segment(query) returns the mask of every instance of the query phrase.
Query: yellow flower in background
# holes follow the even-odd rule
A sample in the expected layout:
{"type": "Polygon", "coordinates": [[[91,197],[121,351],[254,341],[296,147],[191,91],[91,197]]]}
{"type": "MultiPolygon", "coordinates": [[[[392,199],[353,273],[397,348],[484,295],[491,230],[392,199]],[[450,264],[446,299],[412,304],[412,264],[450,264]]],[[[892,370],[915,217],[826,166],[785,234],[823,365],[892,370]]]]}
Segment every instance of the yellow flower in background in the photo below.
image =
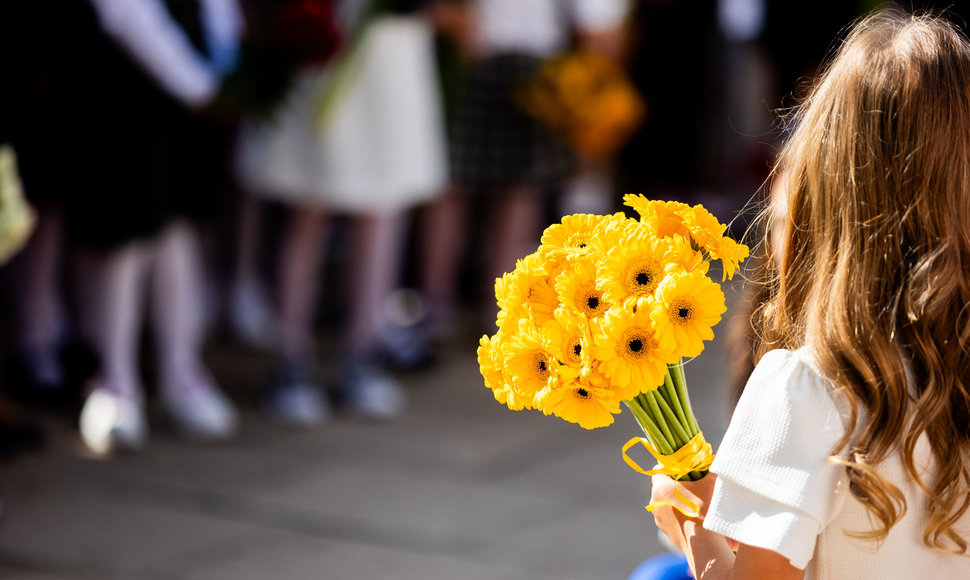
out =
{"type": "Polygon", "coordinates": [[[498,332],[490,338],[486,335],[481,338],[479,347],[477,351],[479,365],[486,387],[492,390],[494,397],[499,403],[507,405],[512,410],[520,410],[531,407],[531,399],[525,400],[517,395],[505,378],[503,371],[502,356],[500,346],[500,334],[498,332]]]}
{"type": "Polygon", "coordinates": [[[600,362],[599,369],[609,380],[621,399],[630,399],[639,393],[655,389],[662,383],[667,370],[666,364],[677,360],[670,335],[655,331],[650,308],[614,308],[604,317],[595,336],[593,357],[600,362]]]}
{"type": "Polygon", "coordinates": [[[609,307],[603,296],[603,292],[597,287],[597,272],[595,264],[591,260],[578,259],[571,262],[571,268],[563,271],[555,281],[555,291],[563,306],[585,316],[589,319],[595,319],[605,314],[609,307]]]}
{"type": "Polygon", "coordinates": [[[607,158],[628,138],[644,118],[646,106],[625,72],[618,64],[593,52],[579,50],[545,62],[536,75],[522,86],[516,95],[516,101],[522,110],[560,135],[579,153],[594,158],[607,158]]]}
{"type": "Polygon", "coordinates": [[[518,400],[522,401],[525,406],[531,408],[533,399],[538,392],[555,382],[558,377],[556,370],[558,364],[543,347],[539,333],[531,329],[523,321],[517,333],[505,338],[502,344],[503,373],[513,390],[518,400]]]}
{"type": "Polygon", "coordinates": [[[678,357],[691,357],[699,355],[704,348],[703,341],[714,339],[713,326],[717,324],[726,310],[725,297],[719,286],[700,271],[671,273],[663,281],[657,291],[657,297],[650,315],[659,333],[665,336],[672,336],[676,344],[676,353],[678,357]]]}
{"type": "Polygon", "coordinates": [[[537,408],[547,415],[551,414],[570,422],[576,423],[585,429],[591,429],[608,426],[614,422],[614,415],[620,412],[620,401],[609,388],[585,384],[579,381],[571,381],[567,384],[546,389],[537,396],[537,408]]]}
{"type": "Polygon", "coordinates": [[[601,260],[597,269],[599,286],[603,289],[603,296],[610,303],[618,304],[628,300],[640,301],[651,298],[664,276],[666,265],[665,259],[670,248],[669,244],[662,238],[631,235],[624,238],[601,260]]]}

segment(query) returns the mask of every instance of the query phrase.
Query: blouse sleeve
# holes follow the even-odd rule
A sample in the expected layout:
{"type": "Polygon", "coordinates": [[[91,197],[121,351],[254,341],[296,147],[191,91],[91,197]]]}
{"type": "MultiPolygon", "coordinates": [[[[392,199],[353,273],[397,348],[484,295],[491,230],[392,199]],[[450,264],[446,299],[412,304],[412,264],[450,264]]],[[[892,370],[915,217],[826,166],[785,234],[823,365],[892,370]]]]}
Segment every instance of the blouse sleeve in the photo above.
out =
{"type": "Polygon", "coordinates": [[[194,50],[182,31],[171,18],[160,0],[91,0],[100,20],[103,30],[121,46],[171,95],[177,98],[190,107],[202,106],[214,96],[218,88],[219,78],[206,61],[194,50]]]}
{"type": "Polygon", "coordinates": [[[845,431],[844,422],[833,400],[829,384],[809,362],[805,351],[776,350],[765,355],[752,374],[735,411],[711,469],[719,477],[703,527],[749,545],[772,550],[788,558],[793,566],[804,569],[812,557],[817,536],[841,507],[847,483],[844,468],[831,462],[828,456],[845,431]]]}

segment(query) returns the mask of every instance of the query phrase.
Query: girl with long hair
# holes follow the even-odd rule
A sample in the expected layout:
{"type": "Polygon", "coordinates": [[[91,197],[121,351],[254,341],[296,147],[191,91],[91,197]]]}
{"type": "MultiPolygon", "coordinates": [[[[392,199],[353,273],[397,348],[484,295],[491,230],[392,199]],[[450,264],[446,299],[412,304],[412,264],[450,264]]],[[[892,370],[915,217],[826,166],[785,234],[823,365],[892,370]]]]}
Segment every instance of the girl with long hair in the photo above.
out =
{"type": "Polygon", "coordinates": [[[687,556],[697,578],[912,578],[927,573],[946,578],[967,577],[970,566],[970,276],[970,41],[942,17],[889,10],[870,15],[854,27],[793,118],[795,128],[774,169],[775,191],[766,214],[764,289],[752,320],[760,359],[745,388],[708,477],[693,483],[674,482],[665,476],[654,477],[653,498],[677,503],[674,487],[700,504],[700,516],[692,519],[667,506],[653,511],[658,525],[687,556]]]}

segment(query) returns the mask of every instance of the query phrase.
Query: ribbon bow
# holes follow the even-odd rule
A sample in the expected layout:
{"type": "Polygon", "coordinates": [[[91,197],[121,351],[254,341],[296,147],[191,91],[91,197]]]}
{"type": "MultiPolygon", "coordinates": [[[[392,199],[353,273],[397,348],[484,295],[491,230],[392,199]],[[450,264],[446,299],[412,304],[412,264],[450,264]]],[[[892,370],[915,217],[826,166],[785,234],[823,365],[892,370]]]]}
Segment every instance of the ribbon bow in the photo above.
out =
{"type": "MultiPolygon", "coordinates": [[[[631,468],[640,473],[649,476],[661,474],[667,475],[676,481],[694,471],[708,471],[715,456],[711,446],[704,438],[702,432],[698,432],[689,442],[672,454],[668,455],[663,455],[654,448],[646,438],[640,437],[633,437],[625,444],[622,450],[624,460],[631,468]],[[659,463],[651,470],[645,470],[630,457],[627,452],[638,443],[643,445],[647,450],[659,463]]],[[[664,501],[658,501],[644,507],[649,511],[667,505],[676,509],[689,518],[699,517],[699,508],[695,503],[683,496],[675,484],[674,491],[675,497],[687,507],[664,501]]]]}

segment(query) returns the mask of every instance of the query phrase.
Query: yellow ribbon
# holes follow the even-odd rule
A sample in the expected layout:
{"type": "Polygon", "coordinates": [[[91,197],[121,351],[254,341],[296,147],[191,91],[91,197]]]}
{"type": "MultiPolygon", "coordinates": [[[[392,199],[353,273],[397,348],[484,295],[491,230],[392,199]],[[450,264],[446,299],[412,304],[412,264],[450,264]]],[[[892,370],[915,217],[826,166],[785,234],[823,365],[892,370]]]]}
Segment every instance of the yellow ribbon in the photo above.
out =
{"type": "MultiPolygon", "coordinates": [[[[715,456],[711,446],[704,438],[702,432],[698,432],[689,442],[674,453],[669,455],[663,455],[652,446],[647,439],[640,437],[632,437],[623,447],[622,452],[624,460],[631,468],[640,473],[649,476],[661,474],[667,475],[676,481],[694,471],[704,471],[708,470],[715,456]],[[630,457],[627,452],[638,443],[643,445],[647,450],[659,463],[651,470],[645,470],[630,457]]],[[[674,491],[675,497],[686,506],[687,510],[680,505],[664,501],[658,501],[644,507],[649,511],[667,505],[676,509],[689,518],[695,518],[699,516],[699,508],[695,503],[683,496],[675,484],[674,491]]]]}

